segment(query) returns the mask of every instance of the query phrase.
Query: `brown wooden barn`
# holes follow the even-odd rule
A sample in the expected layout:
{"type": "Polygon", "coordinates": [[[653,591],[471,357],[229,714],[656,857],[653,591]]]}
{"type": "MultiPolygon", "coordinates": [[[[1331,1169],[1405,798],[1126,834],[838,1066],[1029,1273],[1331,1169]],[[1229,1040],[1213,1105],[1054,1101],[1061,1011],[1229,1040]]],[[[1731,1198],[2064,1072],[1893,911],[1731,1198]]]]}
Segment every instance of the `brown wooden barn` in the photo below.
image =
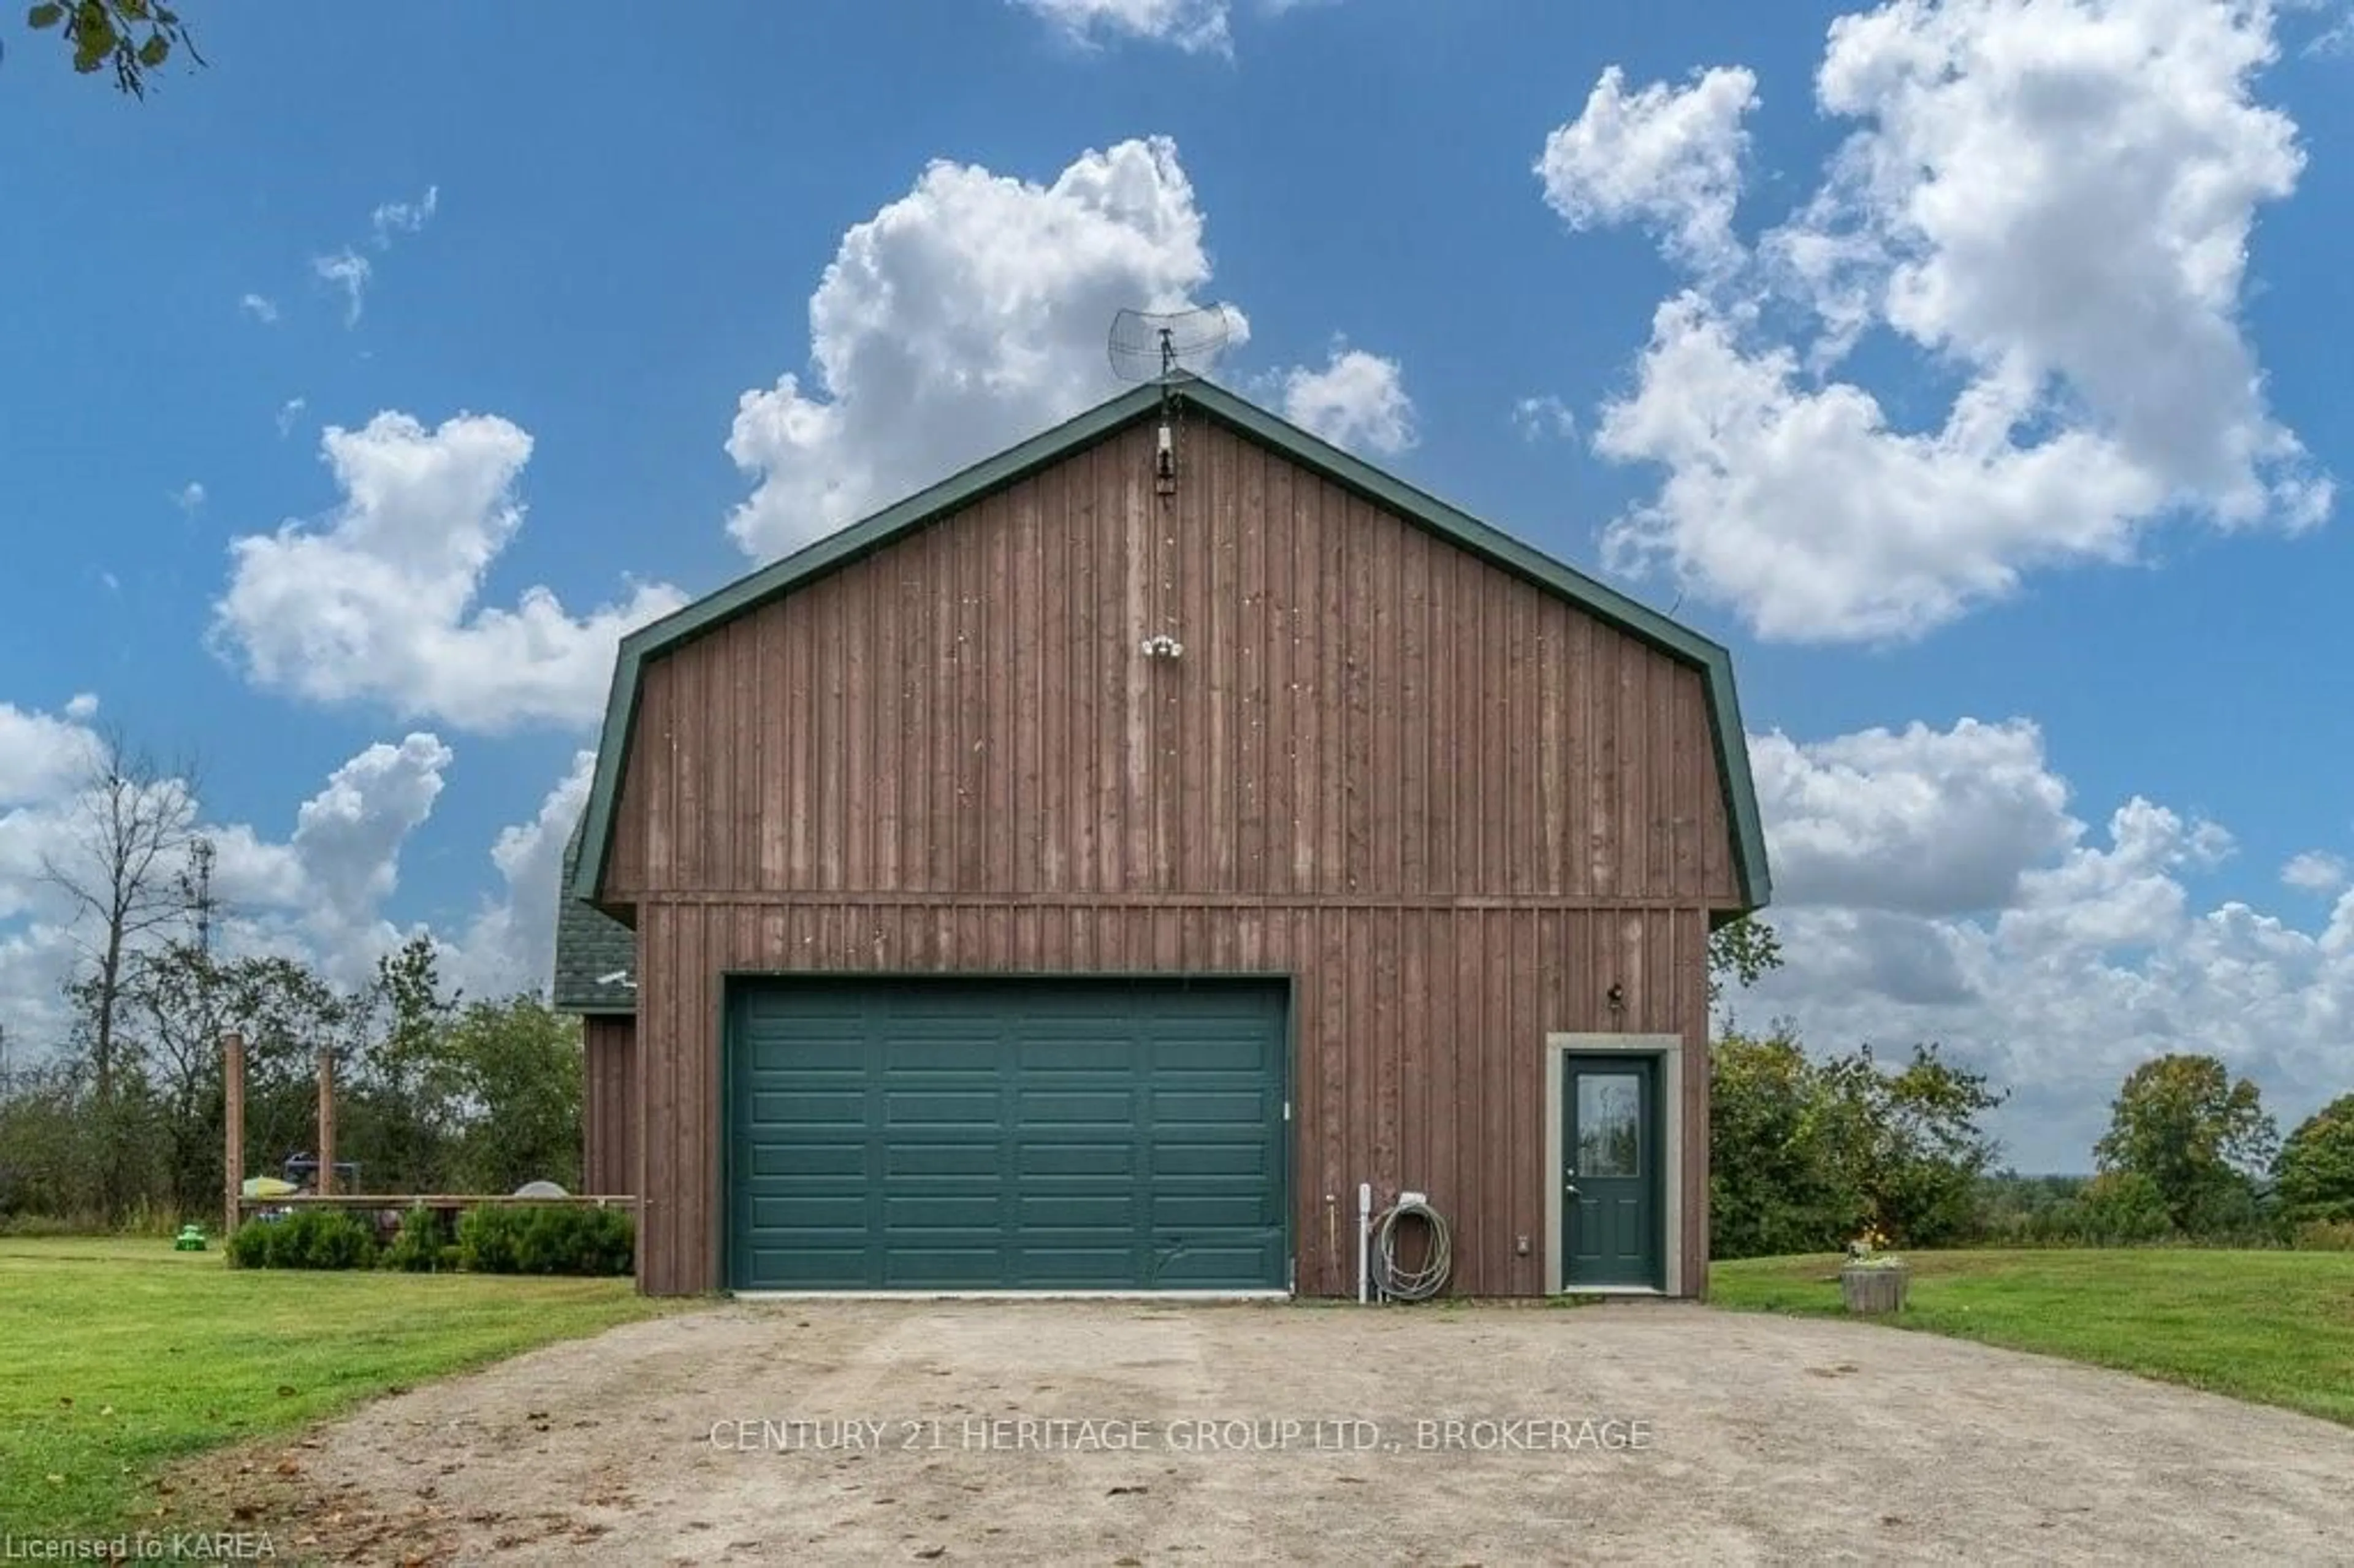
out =
{"type": "Polygon", "coordinates": [[[1425,1193],[1453,1231],[1453,1292],[1491,1296],[1613,1288],[1699,1295],[1708,1263],[1707,934],[1766,902],[1768,878],[1730,662],[1724,649],[1204,380],[1138,388],[725,588],[625,640],[560,924],[557,1003],[588,1015],[589,1187],[640,1194],[642,1289],[1356,1292],[1358,1187],[1425,1193]]]}

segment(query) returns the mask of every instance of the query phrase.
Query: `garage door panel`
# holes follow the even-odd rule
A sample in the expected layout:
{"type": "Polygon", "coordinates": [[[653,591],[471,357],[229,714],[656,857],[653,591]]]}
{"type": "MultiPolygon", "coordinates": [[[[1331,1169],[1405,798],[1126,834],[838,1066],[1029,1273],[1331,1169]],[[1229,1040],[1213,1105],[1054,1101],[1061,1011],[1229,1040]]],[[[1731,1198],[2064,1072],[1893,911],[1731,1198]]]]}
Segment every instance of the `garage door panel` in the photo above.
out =
{"type": "Polygon", "coordinates": [[[1209,1092],[1157,1087],[1154,1096],[1155,1120],[1161,1126],[1236,1125],[1256,1129],[1265,1122],[1267,1109],[1266,1097],[1255,1088],[1242,1091],[1209,1092]]]}
{"type": "Polygon", "coordinates": [[[958,1091],[936,1092],[894,1089],[884,1094],[885,1123],[894,1127],[915,1125],[965,1125],[995,1127],[1002,1118],[1000,1097],[994,1090],[984,1092],[958,1091]]]}
{"type": "Polygon", "coordinates": [[[761,1232],[791,1232],[859,1234],[864,1231],[867,1222],[864,1199],[857,1194],[817,1195],[756,1192],[750,1200],[751,1224],[761,1232]]]}
{"type": "MultiPolygon", "coordinates": [[[[1006,1267],[1002,1249],[996,1246],[928,1245],[911,1243],[883,1255],[881,1274],[861,1280],[863,1287],[891,1289],[986,1290],[999,1287],[1006,1267]]],[[[817,1288],[842,1288],[840,1279],[814,1282],[817,1288]]]]}
{"type": "Polygon", "coordinates": [[[805,1140],[796,1138],[748,1143],[739,1171],[756,1181],[763,1178],[819,1176],[863,1180],[866,1169],[867,1150],[863,1141],[841,1142],[805,1140]]]}
{"type": "Polygon", "coordinates": [[[1076,1073],[1102,1075],[1123,1081],[1132,1073],[1140,1044],[1129,1039],[1104,1037],[1099,1029],[1057,1028],[1049,1024],[1023,1032],[1017,1044],[1015,1062],[1024,1073],[1076,1073]]]}
{"type": "Polygon", "coordinates": [[[994,1176],[1000,1169],[1002,1156],[1000,1142],[992,1134],[965,1141],[897,1141],[886,1147],[882,1168],[886,1177],[973,1177],[994,1176]]]}
{"type": "Polygon", "coordinates": [[[1183,1142],[1157,1142],[1152,1146],[1150,1173],[1155,1178],[1177,1176],[1239,1176],[1264,1177],[1272,1175],[1270,1152],[1260,1144],[1238,1140],[1226,1142],[1191,1140],[1183,1142]]]}
{"type": "Polygon", "coordinates": [[[1181,1236],[1196,1233],[1261,1228],[1278,1223],[1281,1216],[1270,1213],[1265,1196],[1256,1191],[1224,1194],[1186,1194],[1155,1193],[1150,1203],[1150,1223],[1155,1234],[1181,1236]]]}
{"type": "Polygon", "coordinates": [[[1286,1276],[1282,1091],[1286,1027],[1280,986],[1123,981],[792,981],[755,986],[731,1003],[730,1283],[741,1288],[1225,1288],[1281,1287],[1286,1276]]]}
{"type": "Polygon", "coordinates": [[[1081,1123],[1123,1127],[1132,1124],[1136,1113],[1135,1092],[1131,1089],[1086,1091],[1059,1089],[1023,1089],[1016,1097],[1016,1114],[1023,1127],[1041,1123],[1081,1123]]]}
{"type": "Polygon", "coordinates": [[[757,1125],[822,1126],[828,1124],[863,1125],[864,1117],[865,1095],[856,1090],[799,1090],[763,1084],[752,1097],[749,1109],[751,1119],[757,1125]]]}
{"type": "MultiPolygon", "coordinates": [[[[1150,1141],[1154,1148],[1164,1148],[1237,1146],[1262,1149],[1268,1143],[1260,1126],[1251,1123],[1184,1122],[1172,1123],[1163,1121],[1154,1127],[1150,1141]]],[[[1270,1102],[1266,1110],[1270,1119],[1279,1115],[1279,1107],[1270,1102]]]]}
{"type": "Polygon", "coordinates": [[[1095,1229],[1133,1237],[1142,1206],[1135,1196],[1105,1194],[1091,1189],[1065,1195],[1042,1192],[1023,1196],[1015,1202],[1014,1221],[1023,1236],[1057,1229],[1095,1229]]]}
{"type": "Polygon", "coordinates": [[[882,1041],[882,1060],[892,1073],[923,1072],[993,1074],[996,1042],[994,1030],[978,1030],[967,1025],[954,1030],[898,1033],[882,1041]]]}
{"type": "Polygon", "coordinates": [[[1198,1072],[1227,1072],[1256,1080],[1264,1065],[1256,1042],[1222,1037],[1161,1035],[1149,1041],[1150,1065],[1157,1073],[1198,1072]]]}
{"type": "Polygon", "coordinates": [[[977,1231],[993,1230],[1002,1224],[1005,1204],[999,1194],[961,1192],[920,1194],[895,1192],[885,1195],[882,1220],[896,1234],[914,1236],[938,1231],[955,1236],[977,1231]]]}
{"type": "Polygon", "coordinates": [[[1133,1144],[1089,1141],[1055,1142],[1041,1140],[1023,1142],[1015,1150],[1015,1169],[1022,1176],[1133,1176],[1141,1164],[1133,1144]]]}
{"type": "Polygon", "coordinates": [[[748,1276],[772,1282],[767,1288],[786,1289],[810,1289],[834,1288],[836,1280],[863,1267],[865,1249],[863,1241],[857,1245],[831,1247],[804,1244],[758,1245],[741,1260],[741,1266],[748,1276]]]}
{"type": "Polygon", "coordinates": [[[744,1040],[754,1070],[786,1069],[801,1075],[837,1071],[855,1077],[864,1075],[866,1065],[865,1031],[862,1025],[844,1030],[827,1030],[815,1023],[785,1039],[761,1028],[748,1033],[744,1040]]]}
{"type": "Polygon", "coordinates": [[[1064,1247],[1048,1245],[1020,1247],[1008,1260],[1010,1268],[1039,1287],[1076,1289],[1103,1288],[1105,1279],[1130,1277],[1138,1272],[1137,1250],[1124,1240],[1116,1240],[1109,1245],[1096,1246],[1078,1245],[1064,1247]]]}
{"type": "Polygon", "coordinates": [[[1267,1236],[1256,1245],[1193,1245],[1174,1249],[1157,1260],[1156,1287],[1162,1289],[1223,1288],[1225,1281],[1237,1277],[1279,1276],[1283,1270],[1283,1242],[1279,1234],[1267,1236]]]}

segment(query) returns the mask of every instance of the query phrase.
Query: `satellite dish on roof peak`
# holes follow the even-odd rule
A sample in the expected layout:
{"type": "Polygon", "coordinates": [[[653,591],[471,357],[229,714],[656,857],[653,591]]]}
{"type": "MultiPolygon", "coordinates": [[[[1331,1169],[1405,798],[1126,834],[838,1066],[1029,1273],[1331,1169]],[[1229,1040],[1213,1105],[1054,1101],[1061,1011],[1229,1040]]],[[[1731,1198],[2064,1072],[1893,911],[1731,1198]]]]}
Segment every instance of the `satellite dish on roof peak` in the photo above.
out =
{"type": "Polygon", "coordinates": [[[1108,340],[1110,366],[1121,378],[1137,382],[1166,381],[1182,375],[1199,375],[1212,364],[1234,334],[1235,315],[1225,304],[1214,304],[1172,313],[1152,313],[1124,309],[1116,313],[1108,340]]]}

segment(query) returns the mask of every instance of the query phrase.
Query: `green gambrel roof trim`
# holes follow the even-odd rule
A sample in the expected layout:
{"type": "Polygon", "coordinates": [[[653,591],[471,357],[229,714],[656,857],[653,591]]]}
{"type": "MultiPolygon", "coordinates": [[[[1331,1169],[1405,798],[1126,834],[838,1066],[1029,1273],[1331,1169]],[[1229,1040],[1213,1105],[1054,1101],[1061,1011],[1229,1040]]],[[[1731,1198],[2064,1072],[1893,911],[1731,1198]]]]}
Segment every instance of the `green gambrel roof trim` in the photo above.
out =
{"type": "MultiPolygon", "coordinates": [[[[1704,673],[1712,724],[1715,757],[1732,822],[1736,872],[1745,907],[1761,908],[1769,902],[1771,880],[1729,652],[1723,646],[1349,454],[1214,383],[1188,376],[1167,390],[1182,403],[1541,588],[1704,673]]],[[[620,647],[584,826],[584,848],[569,888],[572,896],[593,902],[598,896],[613,828],[613,811],[646,662],[675,648],[1155,413],[1165,389],[1146,383],[765,567],[626,636],[620,647]]]]}

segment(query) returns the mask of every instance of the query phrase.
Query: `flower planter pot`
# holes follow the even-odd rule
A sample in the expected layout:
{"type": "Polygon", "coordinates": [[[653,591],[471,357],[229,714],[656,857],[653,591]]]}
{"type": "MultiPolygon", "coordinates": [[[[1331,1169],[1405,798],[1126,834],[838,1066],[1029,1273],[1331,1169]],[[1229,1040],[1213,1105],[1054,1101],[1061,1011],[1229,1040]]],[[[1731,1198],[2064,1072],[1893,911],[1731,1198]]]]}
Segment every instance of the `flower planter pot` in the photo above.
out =
{"type": "Polygon", "coordinates": [[[1905,1304],[1908,1271],[1904,1266],[1861,1267],[1849,1266],[1841,1268],[1840,1280],[1846,1311],[1872,1314],[1901,1311],[1905,1304]]]}

